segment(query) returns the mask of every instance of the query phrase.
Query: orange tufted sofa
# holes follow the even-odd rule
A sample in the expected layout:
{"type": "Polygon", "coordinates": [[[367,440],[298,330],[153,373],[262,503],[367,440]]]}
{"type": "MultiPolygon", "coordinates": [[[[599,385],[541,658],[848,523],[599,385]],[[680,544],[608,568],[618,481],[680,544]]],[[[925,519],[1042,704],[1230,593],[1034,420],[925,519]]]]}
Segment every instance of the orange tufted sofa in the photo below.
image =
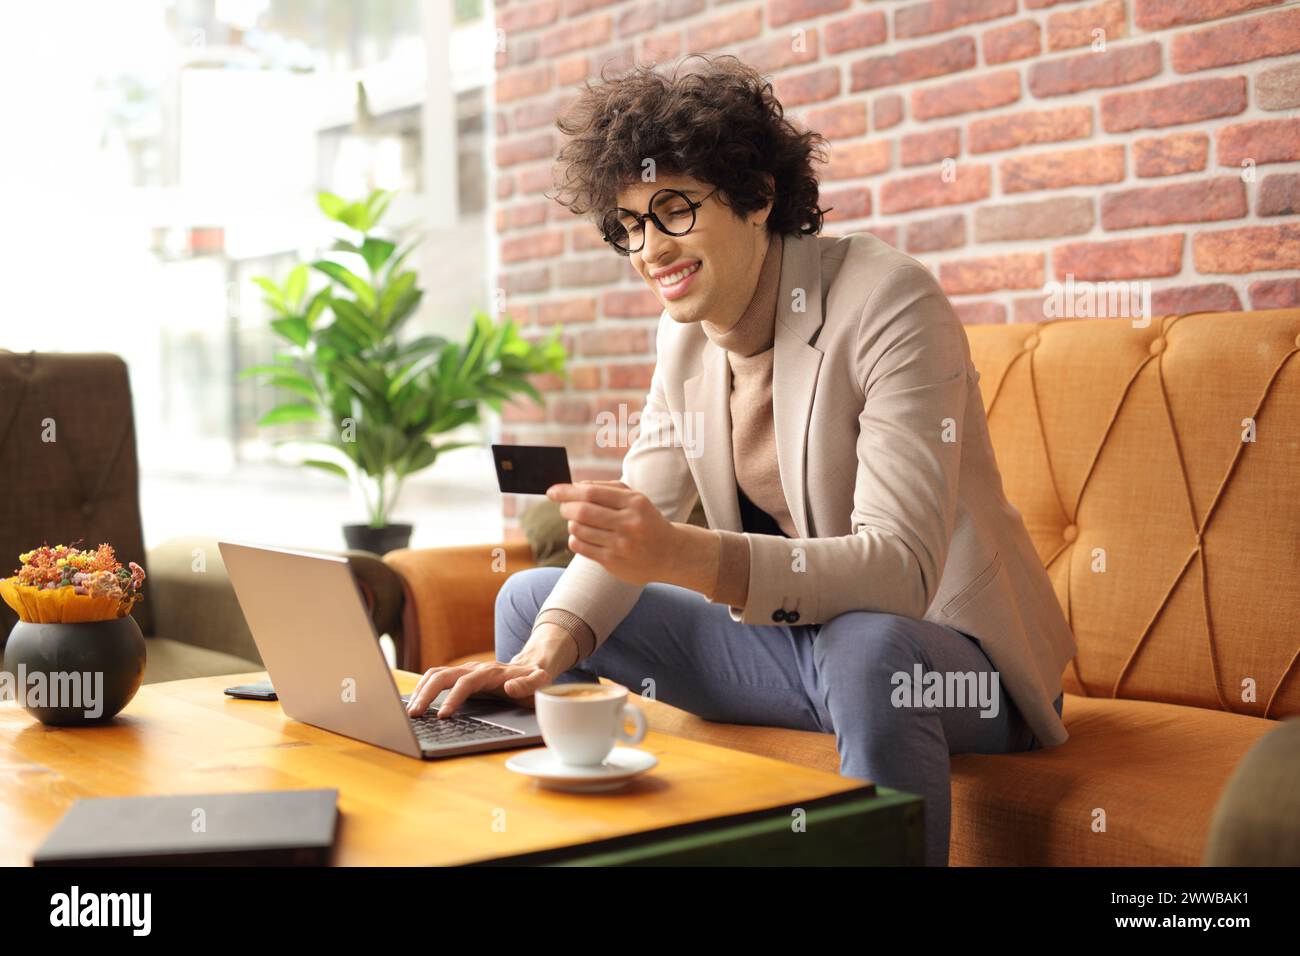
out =
{"type": "MultiPolygon", "coordinates": [[[[1079,654],[1065,673],[1063,716],[1071,738],[1060,747],[1014,755],[961,755],[953,757],[952,865],[1196,865],[1202,862],[1218,799],[1243,756],[1284,718],[1300,710],[1300,309],[1247,313],[1199,313],[1154,319],[1143,329],[1125,320],[1059,320],[1031,325],[971,326],[968,334],[1008,499],[1020,510],[1078,640],[1079,654]]],[[[492,657],[494,596],[507,574],[533,565],[531,550],[523,541],[496,546],[398,551],[385,558],[406,581],[405,630],[413,668],[492,657]]],[[[709,722],[659,702],[643,701],[655,729],[838,772],[834,735],[709,722]]]]}

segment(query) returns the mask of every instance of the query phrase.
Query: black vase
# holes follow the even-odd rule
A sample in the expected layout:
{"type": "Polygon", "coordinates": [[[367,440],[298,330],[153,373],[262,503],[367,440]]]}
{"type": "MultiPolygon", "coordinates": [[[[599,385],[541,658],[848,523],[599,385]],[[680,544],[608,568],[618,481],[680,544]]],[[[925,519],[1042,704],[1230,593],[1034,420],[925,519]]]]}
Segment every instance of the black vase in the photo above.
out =
{"type": "Polygon", "coordinates": [[[375,528],[365,524],[343,526],[345,540],[349,549],[369,551],[375,554],[382,555],[390,551],[408,547],[413,528],[412,524],[389,524],[379,528],[375,528]]]}
{"type": "Polygon", "coordinates": [[[4,668],[12,677],[14,690],[22,707],[43,723],[58,726],[76,726],[101,723],[111,720],[132,700],[143,681],[146,659],[146,644],[138,624],[131,615],[115,619],[81,623],[31,623],[19,621],[11,631],[4,649],[4,668]]]}

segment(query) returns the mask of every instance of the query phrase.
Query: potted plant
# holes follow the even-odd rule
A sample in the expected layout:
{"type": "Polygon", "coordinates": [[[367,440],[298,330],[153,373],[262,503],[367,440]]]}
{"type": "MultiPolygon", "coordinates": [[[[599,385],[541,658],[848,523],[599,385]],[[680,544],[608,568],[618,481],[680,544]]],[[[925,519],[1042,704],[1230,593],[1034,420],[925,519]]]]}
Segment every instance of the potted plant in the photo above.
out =
{"type": "Polygon", "coordinates": [[[42,546],[19,555],[20,566],[10,578],[0,579],[0,596],[19,616],[3,649],[4,677],[15,682],[14,692],[22,707],[45,724],[60,726],[96,724],[111,720],[129,703],[142,684],[146,661],[145,639],[130,611],[139,599],[146,572],[134,561],[123,567],[107,543],[89,551],[62,545],[42,546]]]}
{"type": "Polygon", "coordinates": [[[369,523],[343,527],[348,547],[381,553],[408,545],[411,525],[388,523],[405,478],[434,464],[441,453],[478,442],[436,440],[457,427],[479,422],[483,404],[499,412],[504,402],[524,393],[541,405],[544,399],[527,378],[536,373],[566,374],[559,326],[537,344],[523,339],[509,316],[496,324],[482,311],[475,314],[466,338],[458,343],[433,334],[402,341],[397,334],[421,301],[415,272],[402,266],[415,243],[382,237],[376,231],[394,193],[378,189],[362,200],[348,202],[328,192],[317,195],[321,211],[348,231],[331,249],[356,267],[325,258],[295,266],[281,285],[266,277],[256,278],[274,315],[270,328],[286,345],[270,363],[243,370],[241,377],[254,376],[291,394],[293,399],[272,409],[258,421],[263,426],[309,421],[323,427],[307,441],[329,447],[332,456],[302,462],[353,482],[366,504],[369,523]],[[310,292],[312,270],[328,280],[318,291],[310,292]]]}

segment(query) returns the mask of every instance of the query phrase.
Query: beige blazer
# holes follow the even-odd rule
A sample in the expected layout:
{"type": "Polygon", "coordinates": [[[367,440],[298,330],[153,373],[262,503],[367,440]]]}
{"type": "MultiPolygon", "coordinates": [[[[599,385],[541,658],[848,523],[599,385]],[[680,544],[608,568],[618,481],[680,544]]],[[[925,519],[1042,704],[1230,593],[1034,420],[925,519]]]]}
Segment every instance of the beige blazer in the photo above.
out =
{"type": "MultiPolygon", "coordinates": [[[[1059,745],[1069,736],[1051,704],[1062,689],[1060,675],[1077,650],[1074,638],[1019,513],[1004,496],[965,330],[933,277],[920,263],[867,233],[840,238],[792,237],[784,242],[774,347],[772,399],[779,472],[798,538],[748,533],[750,572],[746,607],[730,607],[731,619],[747,624],[780,624],[793,611],[799,624],[821,623],[853,610],[888,612],[945,624],[976,637],[1000,673],[1000,681],[1044,747],[1059,745]]],[[[711,528],[742,532],[731,446],[730,364],[697,323],[678,324],[664,311],[657,330],[657,363],[635,438],[623,461],[622,482],[647,496],[670,521],[686,521],[698,495],[711,528]]],[[[569,610],[590,624],[599,646],[636,603],[642,587],[618,579],[592,560],[576,554],[542,607],[569,610]]]]}

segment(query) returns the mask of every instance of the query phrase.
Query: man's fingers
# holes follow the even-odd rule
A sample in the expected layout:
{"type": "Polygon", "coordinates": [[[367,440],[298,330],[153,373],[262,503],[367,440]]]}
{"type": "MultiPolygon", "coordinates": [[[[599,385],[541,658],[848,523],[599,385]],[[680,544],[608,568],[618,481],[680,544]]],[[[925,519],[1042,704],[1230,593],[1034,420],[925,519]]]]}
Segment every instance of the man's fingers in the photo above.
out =
{"type": "Polygon", "coordinates": [[[438,712],[439,717],[447,717],[453,715],[464,700],[490,680],[495,669],[491,667],[484,667],[464,673],[455,681],[438,712]]]}
{"type": "Polygon", "coordinates": [[[549,683],[549,678],[546,670],[538,666],[530,673],[522,676],[511,678],[504,683],[503,688],[510,697],[528,697],[549,683]]]}
{"type": "Polygon", "coordinates": [[[416,692],[412,694],[408,707],[408,715],[423,715],[430,704],[444,688],[450,685],[463,673],[468,669],[464,667],[441,667],[430,669],[421,680],[416,692]]]}

